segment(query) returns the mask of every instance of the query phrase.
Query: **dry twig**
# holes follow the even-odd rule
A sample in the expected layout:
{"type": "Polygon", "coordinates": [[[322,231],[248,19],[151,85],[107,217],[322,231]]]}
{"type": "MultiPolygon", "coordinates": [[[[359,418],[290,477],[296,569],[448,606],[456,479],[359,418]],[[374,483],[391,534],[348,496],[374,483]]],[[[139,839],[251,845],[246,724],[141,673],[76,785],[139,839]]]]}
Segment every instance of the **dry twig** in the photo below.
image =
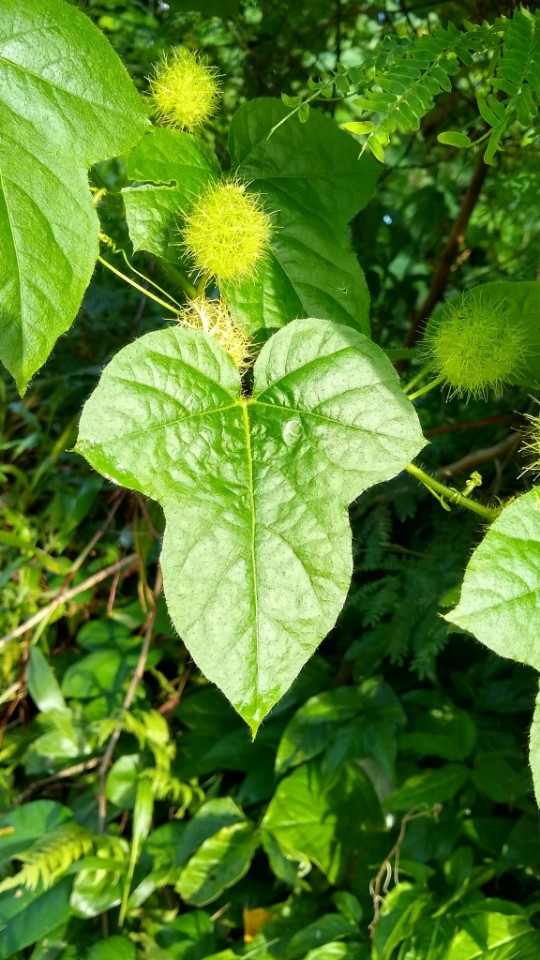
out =
{"type": "Polygon", "coordinates": [[[412,809],[404,815],[401,821],[399,833],[395,843],[383,862],[376,875],[370,882],[369,891],[373,901],[374,913],[373,918],[369,926],[370,937],[373,938],[377,924],[381,915],[381,910],[392,880],[397,887],[399,883],[399,858],[408,823],[415,819],[426,816],[431,816],[436,819],[443,808],[439,803],[430,807],[423,805],[412,809]]]}
{"type": "Polygon", "coordinates": [[[140,564],[140,559],[136,553],[128,555],[111,565],[97,572],[76,586],[68,590],[62,588],[53,600],[26,621],[5,635],[0,640],[0,649],[7,645],[10,641],[27,633],[49,616],[61,605],[68,602],[78,595],[102,582],[110,576],[114,576],[117,572],[130,567],[137,568],[140,564]]]}
{"type": "Polygon", "coordinates": [[[154,626],[157,613],[157,604],[162,588],[162,578],[161,569],[158,565],[154,587],[151,597],[151,608],[146,619],[144,637],[138,661],[123,702],[120,714],[120,719],[111,736],[99,767],[99,792],[98,796],[99,812],[99,832],[103,833],[105,829],[107,804],[105,790],[107,773],[113,758],[114,752],[122,730],[121,718],[130,708],[136,694],[137,688],[143,677],[154,630],[154,626]]]}

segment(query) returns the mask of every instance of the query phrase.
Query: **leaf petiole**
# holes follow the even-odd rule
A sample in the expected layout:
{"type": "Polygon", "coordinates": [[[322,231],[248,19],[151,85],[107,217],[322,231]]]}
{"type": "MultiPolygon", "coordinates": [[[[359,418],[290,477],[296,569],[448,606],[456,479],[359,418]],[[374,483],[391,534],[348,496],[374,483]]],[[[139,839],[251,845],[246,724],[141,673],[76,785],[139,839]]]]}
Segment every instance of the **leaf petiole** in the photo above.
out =
{"type": "Polygon", "coordinates": [[[121,272],[105,259],[100,256],[96,259],[104,266],[121,279],[169,311],[178,314],[179,312],[178,307],[176,307],[172,304],[168,303],[121,272]]]}
{"type": "Polygon", "coordinates": [[[405,395],[409,395],[415,386],[423,381],[432,368],[430,364],[425,364],[419,371],[403,388],[405,395]]]}
{"type": "Polygon", "coordinates": [[[441,375],[436,378],[430,381],[422,387],[417,390],[413,393],[408,394],[408,399],[412,401],[426,394],[433,389],[440,385],[445,379],[443,375],[441,375]]]}

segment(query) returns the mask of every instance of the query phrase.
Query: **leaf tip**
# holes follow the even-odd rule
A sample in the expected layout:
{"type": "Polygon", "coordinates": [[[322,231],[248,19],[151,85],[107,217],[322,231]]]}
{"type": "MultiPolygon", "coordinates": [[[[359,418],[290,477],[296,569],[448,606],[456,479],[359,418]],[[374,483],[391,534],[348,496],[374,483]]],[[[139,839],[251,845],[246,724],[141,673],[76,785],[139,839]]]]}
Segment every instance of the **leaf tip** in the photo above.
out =
{"type": "Polygon", "coordinates": [[[25,377],[21,376],[16,376],[14,377],[17,390],[21,398],[25,396],[30,382],[30,378],[25,377]]]}
{"type": "Polygon", "coordinates": [[[246,719],[249,728],[251,733],[251,740],[253,744],[255,740],[262,721],[257,721],[253,719],[246,719]]]}

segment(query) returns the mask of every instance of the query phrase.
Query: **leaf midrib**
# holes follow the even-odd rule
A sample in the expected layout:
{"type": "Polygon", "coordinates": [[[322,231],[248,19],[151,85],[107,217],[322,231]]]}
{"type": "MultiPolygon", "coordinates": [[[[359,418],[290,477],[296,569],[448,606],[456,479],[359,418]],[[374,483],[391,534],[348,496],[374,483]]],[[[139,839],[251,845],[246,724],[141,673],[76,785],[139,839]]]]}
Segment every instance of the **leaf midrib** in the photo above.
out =
{"type": "MultiPolygon", "coordinates": [[[[259,695],[259,614],[256,565],[256,551],[255,547],[256,535],[255,497],[253,475],[253,459],[251,443],[251,433],[247,401],[241,401],[245,437],[247,466],[248,492],[251,518],[250,543],[252,574],[252,590],[254,609],[256,654],[255,658],[256,668],[256,680],[255,685],[257,700],[259,695]]],[[[259,721],[257,706],[257,715],[253,718],[259,721]]]]}

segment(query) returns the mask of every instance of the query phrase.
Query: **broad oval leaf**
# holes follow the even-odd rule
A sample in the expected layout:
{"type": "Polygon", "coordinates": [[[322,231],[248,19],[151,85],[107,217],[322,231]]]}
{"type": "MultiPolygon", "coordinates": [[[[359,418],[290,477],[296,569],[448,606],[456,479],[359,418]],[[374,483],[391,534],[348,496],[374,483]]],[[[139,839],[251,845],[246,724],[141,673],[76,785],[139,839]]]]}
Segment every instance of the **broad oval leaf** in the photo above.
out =
{"type": "Polygon", "coordinates": [[[346,506],[365,489],[400,472],[424,444],[415,410],[400,390],[397,375],[382,351],[363,335],[332,322],[309,319],[292,322],[265,345],[255,365],[253,397],[243,398],[239,374],[224,349],[202,332],[176,328],[150,333],[121,351],[107,367],[82,416],[77,450],[100,472],[116,482],[149,495],[162,504],[167,521],[161,556],[165,593],[172,620],[201,670],[221,688],[254,732],[334,623],[347,594],[352,569],[351,536],[346,506]]]}
{"type": "MultiPolygon", "coordinates": [[[[95,917],[107,911],[120,904],[122,896],[124,865],[120,863],[118,872],[111,871],[109,860],[102,870],[94,865],[90,868],[82,869],[76,874],[70,898],[70,906],[73,913],[76,917],[87,919],[95,917]]],[[[122,953],[116,953],[114,957],[118,960],[122,953]]],[[[100,860],[96,856],[93,861],[100,860]]]]}
{"type": "Polygon", "coordinates": [[[252,823],[244,821],[226,826],[205,840],[183,870],[175,887],[184,900],[197,906],[204,906],[217,898],[226,889],[234,884],[247,873],[259,843],[259,838],[252,823]]]}
{"type": "Polygon", "coordinates": [[[137,182],[123,190],[129,234],[135,250],[146,250],[174,264],[180,261],[180,239],[179,226],[182,215],[188,212],[197,197],[212,180],[219,178],[220,172],[217,162],[203,142],[187,133],[178,130],[157,128],[151,130],[134,148],[128,159],[127,172],[130,179],[137,182]]]}
{"type": "Polygon", "coordinates": [[[136,953],[135,946],[125,937],[117,935],[102,940],[91,947],[86,957],[86,960],[136,960],[136,953]]]}
{"type": "Polygon", "coordinates": [[[51,888],[46,890],[39,886],[36,890],[19,890],[15,896],[13,891],[8,891],[0,896],[1,935],[0,940],[0,960],[11,960],[27,947],[40,940],[60,926],[67,923],[71,916],[69,900],[72,879],[67,877],[62,879],[51,888]]]}
{"type": "Polygon", "coordinates": [[[326,317],[369,333],[369,294],[363,273],[351,248],[346,225],[373,195],[379,171],[370,157],[358,158],[358,145],[329,118],[311,110],[309,123],[304,125],[296,115],[275,128],[289,113],[280,101],[269,98],[246,102],[234,116],[230,131],[231,162],[238,176],[249,183],[249,188],[261,194],[267,208],[273,215],[274,228],[270,250],[255,279],[224,283],[223,292],[234,314],[245,328],[262,339],[294,318],[315,315],[326,317]]]}
{"type": "Polygon", "coordinates": [[[540,604],[540,487],[536,487],[508,505],[492,525],[483,540],[474,552],[466,570],[458,606],[446,615],[446,619],[469,632],[497,654],[527,664],[540,670],[540,645],[538,641],[538,612],[540,604]]]}
{"type": "Polygon", "coordinates": [[[143,133],[146,114],[142,102],[122,64],[100,31],[78,10],[60,0],[3,0],[0,21],[0,231],[4,239],[0,269],[0,358],[16,380],[19,391],[24,392],[31,377],[45,361],[58,337],[71,325],[92,274],[98,250],[98,221],[88,186],[87,171],[95,162],[126,152],[143,133]]]}
{"type": "Polygon", "coordinates": [[[442,803],[452,799],[467,782],[469,777],[469,770],[464,764],[449,763],[435,770],[425,770],[408,778],[402,785],[385,799],[385,807],[389,810],[409,810],[419,805],[442,803]]]}
{"type": "Polygon", "coordinates": [[[363,769],[356,763],[342,763],[339,774],[330,781],[324,776],[320,763],[312,762],[298,767],[280,782],[269,804],[261,825],[262,830],[272,835],[286,855],[298,861],[310,860],[320,868],[333,883],[338,884],[350,857],[363,848],[366,828],[381,829],[384,823],[380,804],[372,782],[363,769]]]}

